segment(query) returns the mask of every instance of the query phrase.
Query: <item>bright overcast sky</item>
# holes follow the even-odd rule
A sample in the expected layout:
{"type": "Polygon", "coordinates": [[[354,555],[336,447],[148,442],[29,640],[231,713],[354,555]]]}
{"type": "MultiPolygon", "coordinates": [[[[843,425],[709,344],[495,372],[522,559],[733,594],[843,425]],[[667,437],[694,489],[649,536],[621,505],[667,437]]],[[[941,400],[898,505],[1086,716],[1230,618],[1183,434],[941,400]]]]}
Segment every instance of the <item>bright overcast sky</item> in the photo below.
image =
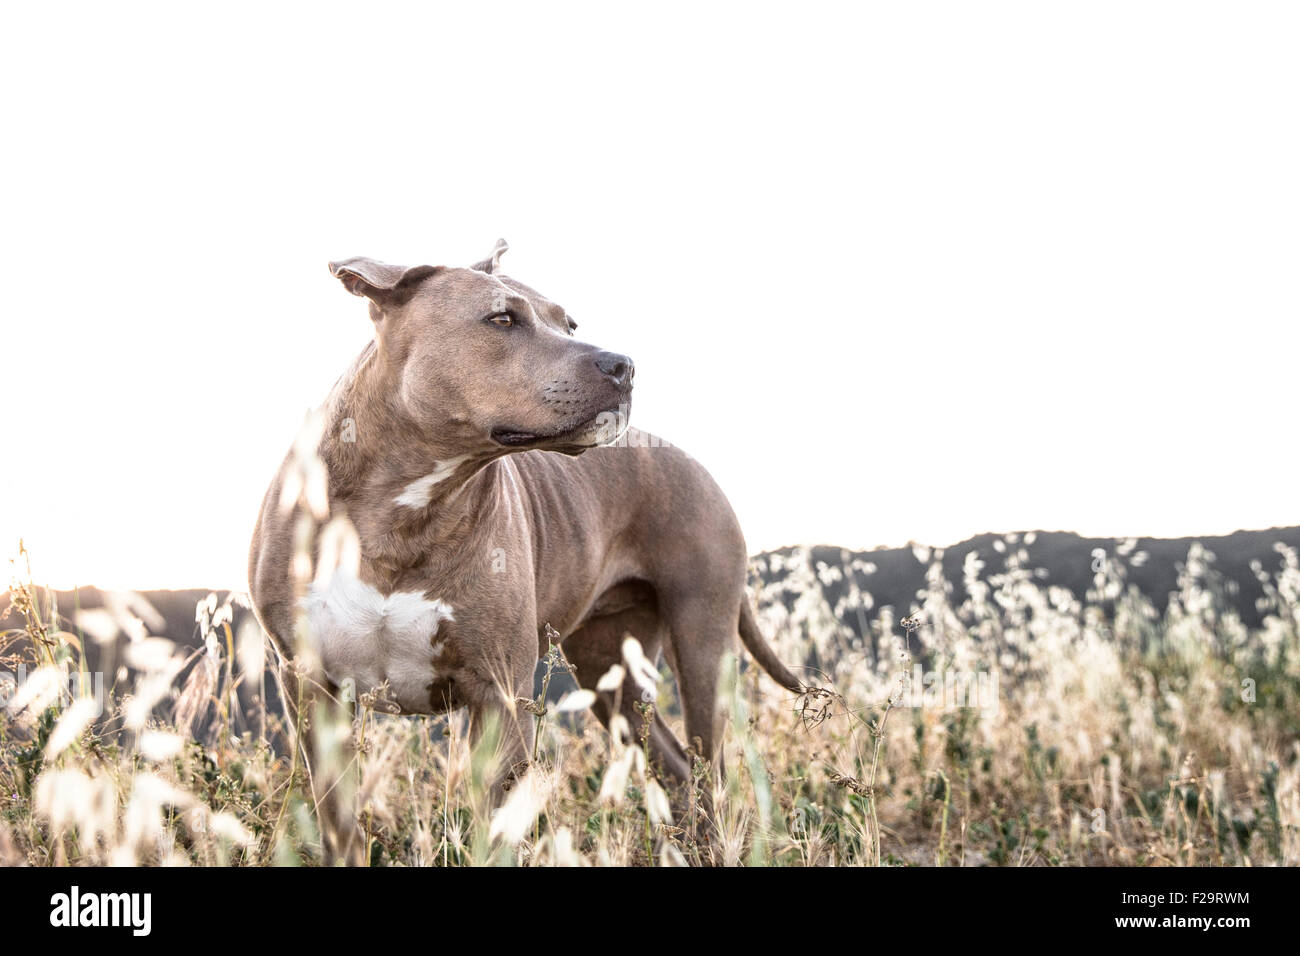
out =
{"type": "Polygon", "coordinates": [[[6,10],[0,57],[6,99],[3,206],[5,467],[0,472],[0,540],[8,557],[25,537],[40,579],[59,585],[243,587],[247,544],[262,493],[303,418],[371,335],[364,304],[327,275],[327,260],[361,254],[399,263],[470,264],[508,237],[507,271],[568,307],[587,339],[636,359],[633,420],[701,459],[732,498],[753,551],[794,543],[947,544],[983,530],[1070,529],[1098,535],[1211,533],[1300,522],[1295,416],[1300,254],[1300,15],[1285,3],[1093,3],[684,4],[594,5],[275,4],[16,6],[6,10]]]}

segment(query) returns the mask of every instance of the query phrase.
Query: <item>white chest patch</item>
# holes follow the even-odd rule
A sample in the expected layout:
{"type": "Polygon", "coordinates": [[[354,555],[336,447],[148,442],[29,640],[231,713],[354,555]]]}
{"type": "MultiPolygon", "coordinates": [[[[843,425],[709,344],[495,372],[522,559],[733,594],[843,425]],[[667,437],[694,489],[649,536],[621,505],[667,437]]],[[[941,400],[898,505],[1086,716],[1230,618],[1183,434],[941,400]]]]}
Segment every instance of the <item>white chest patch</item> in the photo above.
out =
{"type": "Polygon", "coordinates": [[[430,503],[434,486],[450,477],[460,465],[466,461],[469,456],[457,456],[448,460],[436,462],[433,472],[409,483],[395,499],[395,503],[401,506],[413,508],[422,508],[430,503]]]}
{"type": "Polygon", "coordinates": [[[386,595],[341,569],[334,573],[325,588],[313,584],[303,602],[312,634],[326,672],[333,682],[354,681],[358,696],[388,681],[388,697],[408,713],[430,713],[429,686],[437,677],[434,662],[436,651],[433,642],[442,621],[454,621],[453,608],[441,599],[429,600],[421,592],[395,592],[386,595]]]}

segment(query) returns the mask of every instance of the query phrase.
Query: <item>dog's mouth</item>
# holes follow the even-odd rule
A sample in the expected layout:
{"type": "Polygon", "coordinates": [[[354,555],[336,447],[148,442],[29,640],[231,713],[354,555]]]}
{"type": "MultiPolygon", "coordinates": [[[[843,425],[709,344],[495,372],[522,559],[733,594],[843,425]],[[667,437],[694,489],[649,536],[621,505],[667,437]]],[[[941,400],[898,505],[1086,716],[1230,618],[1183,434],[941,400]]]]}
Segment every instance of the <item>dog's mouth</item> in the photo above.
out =
{"type": "Polygon", "coordinates": [[[491,433],[492,439],[499,444],[508,447],[520,447],[536,443],[545,440],[547,436],[537,433],[519,431],[503,428],[494,428],[491,433]]]}
{"type": "Polygon", "coordinates": [[[558,450],[582,450],[615,441],[627,427],[627,405],[605,410],[594,416],[570,422],[558,428],[542,432],[529,431],[504,426],[493,428],[490,434],[493,441],[506,448],[517,449],[544,446],[558,450]]]}

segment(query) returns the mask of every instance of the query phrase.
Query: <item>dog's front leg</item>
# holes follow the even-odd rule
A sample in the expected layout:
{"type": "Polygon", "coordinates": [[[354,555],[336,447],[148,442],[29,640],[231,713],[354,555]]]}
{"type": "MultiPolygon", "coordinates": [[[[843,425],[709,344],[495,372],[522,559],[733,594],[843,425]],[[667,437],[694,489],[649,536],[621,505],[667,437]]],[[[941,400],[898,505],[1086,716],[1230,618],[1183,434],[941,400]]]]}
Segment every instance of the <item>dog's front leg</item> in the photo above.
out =
{"type": "Polygon", "coordinates": [[[493,747],[490,777],[487,782],[489,805],[494,808],[501,805],[506,795],[518,779],[526,773],[530,763],[535,732],[532,716],[517,706],[512,709],[503,705],[470,709],[470,741],[472,749],[493,747]]]}
{"type": "MultiPolygon", "coordinates": [[[[531,760],[535,735],[535,716],[531,711],[535,657],[522,653],[511,655],[510,666],[502,668],[500,660],[492,669],[493,677],[480,683],[480,690],[470,702],[470,744],[474,750],[491,748],[492,772],[489,781],[489,798],[492,806],[499,806],[505,794],[526,771],[531,760]]],[[[531,646],[525,644],[523,650],[531,650],[531,646]]]]}
{"type": "Polygon", "coordinates": [[[352,737],[353,702],[335,686],[320,675],[303,669],[297,660],[280,667],[280,674],[286,714],[295,735],[296,756],[305,769],[320,831],[325,865],[364,865],[365,839],[356,817],[354,760],[355,754],[352,737]]]}

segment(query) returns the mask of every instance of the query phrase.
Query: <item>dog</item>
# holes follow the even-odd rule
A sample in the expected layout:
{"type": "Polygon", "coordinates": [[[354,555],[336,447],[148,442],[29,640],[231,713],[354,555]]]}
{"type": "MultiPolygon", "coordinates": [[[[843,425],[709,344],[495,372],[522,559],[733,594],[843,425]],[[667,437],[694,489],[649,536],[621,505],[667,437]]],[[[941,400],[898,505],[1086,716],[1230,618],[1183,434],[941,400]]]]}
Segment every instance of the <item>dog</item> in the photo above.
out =
{"type": "MultiPolygon", "coordinates": [[[[679,449],[626,426],[635,369],[631,358],[580,341],[566,309],[500,271],[506,243],[500,240],[489,258],[471,267],[396,266],[361,257],[332,262],[328,268],[349,292],[368,300],[375,337],[336,384],[323,407],[325,431],[316,451],[326,467],[329,518],[345,516],[355,529],[360,554],[355,572],[339,567],[325,583],[294,584],[296,513],[281,503],[293,460],[292,451],[267,491],[250,546],[249,583],[254,611],[285,662],[295,656],[295,621],[305,615],[313,665],[281,668],[284,696],[292,712],[348,683],[395,713],[418,715],[468,708],[472,738],[494,713],[505,733],[506,766],[516,774],[532,752],[533,721],[518,716],[516,698],[531,695],[535,668],[555,633],[580,685],[591,690],[621,657],[625,635],[636,636],[650,661],[663,653],[677,681],[688,743],[707,761],[717,756],[721,720],[717,697],[720,662],[737,637],[774,681],[797,694],[805,689],[763,639],[746,593],[747,549],[737,520],[723,493],[703,467],[679,449]]],[[[330,795],[341,788],[310,770],[329,853],[346,862],[360,862],[354,813],[330,795]]],[[[662,779],[685,785],[693,771],[687,750],[656,713],[647,731],[653,766],[662,779]]],[[[629,674],[620,693],[601,692],[592,708],[608,728],[616,705],[635,735],[646,731],[640,693],[629,674]]]]}

